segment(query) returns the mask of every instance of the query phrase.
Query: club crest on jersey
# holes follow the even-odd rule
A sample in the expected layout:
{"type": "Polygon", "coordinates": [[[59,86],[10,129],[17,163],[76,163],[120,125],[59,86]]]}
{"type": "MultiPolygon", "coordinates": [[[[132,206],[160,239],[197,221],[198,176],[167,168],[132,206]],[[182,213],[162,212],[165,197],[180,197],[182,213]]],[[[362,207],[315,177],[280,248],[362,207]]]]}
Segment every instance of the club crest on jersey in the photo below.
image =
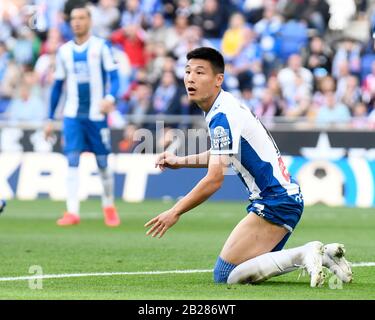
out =
{"type": "Polygon", "coordinates": [[[224,129],[224,127],[220,126],[218,126],[213,129],[212,146],[213,149],[221,150],[222,149],[228,149],[230,145],[231,141],[229,133],[229,130],[224,129]]]}
{"type": "Polygon", "coordinates": [[[76,76],[76,79],[78,83],[84,83],[89,82],[90,78],[89,66],[88,65],[86,61],[76,61],[74,64],[74,72],[76,76]]]}

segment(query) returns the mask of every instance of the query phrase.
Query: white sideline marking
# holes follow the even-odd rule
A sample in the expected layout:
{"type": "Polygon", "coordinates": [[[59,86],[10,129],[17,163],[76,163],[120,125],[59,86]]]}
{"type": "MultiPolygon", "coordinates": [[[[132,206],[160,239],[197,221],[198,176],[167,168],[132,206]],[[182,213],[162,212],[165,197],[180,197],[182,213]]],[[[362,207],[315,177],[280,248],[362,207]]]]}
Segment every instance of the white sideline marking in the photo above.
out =
{"type": "Polygon", "coordinates": [[[351,263],[352,267],[373,267],[375,266],[375,262],[360,262],[356,263],[352,263],[352,265],[351,263]]]}
{"type": "Polygon", "coordinates": [[[174,270],[158,271],[124,272],[116,272],[94,273],[87,273],[65,274],[51,274],[32,276],[8,277],[0,278],[0,281],[16,281],[21,280],[42,279],[68,278],[75,277],[80,277],[101,276],[105,276],[128,275],[153,275],[174,274],[178,274],[201,273],[205,273],[212,272],[212,269],[199,269],[197,270],[174,270]]]}
{"type": "MultiPolygon", "coordinates": [[[[177,270],[155,271],[151,271],[129,272],[115,272],[93,273],[86,273],[64,274],[51,274],[32,276],[7,277],[0,278],[0,282],[9,281],[31,280],[36,279],[53,279],[62,278],[85,277],[95,277],[125,275],[152,275],[175,274],[180,274],[203,273],[208,273],[214,271],[211,269],[194,269],[192,270],[177,270]]],[[[375,267],[375,262],[361,262],[357,263],[352,263],[351,266],[354,267],[375,267]]]]}

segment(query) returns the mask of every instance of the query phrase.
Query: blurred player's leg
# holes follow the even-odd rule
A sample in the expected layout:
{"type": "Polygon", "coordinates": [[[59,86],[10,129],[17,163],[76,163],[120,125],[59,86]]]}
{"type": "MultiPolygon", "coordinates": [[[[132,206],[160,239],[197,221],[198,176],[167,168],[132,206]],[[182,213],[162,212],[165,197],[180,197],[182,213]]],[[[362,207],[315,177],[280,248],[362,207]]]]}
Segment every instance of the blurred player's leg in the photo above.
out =
{"type": "Polygon", "coordinates": [[[68,163],[68,171],[66,181],[67,196],[66,201],[67,210],[62,218],[57,221],[57,224],[61,226],[67,226],[77,224],[80,222],[79,211],[80,207],[79,198],[79,172],[78,168],[80,159],[80,154],[83,149],[84,142],[81,123],[79,119],[65,117],[63,126],[64,150],[68,163]]]}
{"type": "Polygon", "coordinates": [[[102,202],[102,206],[106,225],[111,226],[118,226],[120,223],[120,219],[117,213],[117,211],[114,205],[114,201],[113,186],[114,182],[113,175],[108,166],[107,161],[107,155],[97,155],[96,158],[103,187],[102,202]]]}
{"type": "Polygon", "coordinates": [[[57,221],[57,224],[61,226],[65,226],[77,224],[80,222],[79,211],[80,207],[79,194],[79,169],[78,171],[80,153],[75,152],[67,154],[68,164],[69,164],[67,178],[66,182],[67,192],[67,200],[66,198],[67,211],[62,218],[57,221]]]}

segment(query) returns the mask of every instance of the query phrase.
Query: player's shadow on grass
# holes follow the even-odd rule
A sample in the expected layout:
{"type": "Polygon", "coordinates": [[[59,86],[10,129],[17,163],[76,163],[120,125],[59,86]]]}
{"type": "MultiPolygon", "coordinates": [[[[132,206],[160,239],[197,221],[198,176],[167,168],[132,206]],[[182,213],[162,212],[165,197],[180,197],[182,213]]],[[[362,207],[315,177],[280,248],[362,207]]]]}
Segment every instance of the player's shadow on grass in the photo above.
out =
{"type": "Polygon", "coordinates": [[[304,289],[307,287],[310,288],[309,285],[309,281],[297,280],[295,281],[266,281],[261,283],[253,284],[239,284],[227,285],[227,288],[230,289],[241,288],[245,286],[247,286],[261,289],[263,287],[268,287],[272,286],[272,287],[277,289],[288,288],[288,291],[292,286],[304,289]]]}

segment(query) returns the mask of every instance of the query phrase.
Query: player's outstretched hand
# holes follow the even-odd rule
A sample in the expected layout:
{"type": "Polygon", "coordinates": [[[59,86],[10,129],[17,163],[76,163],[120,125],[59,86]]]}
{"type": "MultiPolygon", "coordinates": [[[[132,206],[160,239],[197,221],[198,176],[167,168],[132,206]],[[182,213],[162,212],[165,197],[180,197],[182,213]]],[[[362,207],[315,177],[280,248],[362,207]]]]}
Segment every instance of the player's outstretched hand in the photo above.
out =
{"type": "Polygon", "coordinates": [[[169,228],[173,226],[178,220],[180,216],[177,214],[171,209],[160,214],[156,217],[149,221],[145,224],[145,227],[152,227],[147,231],[146,235],[152,235],[152,237],[160,236],[158,237],[161,238],[169,228]]]}
{"type": "Polygon", "coordinates": [[[163,172],[166,168],[176,169],[180,168],[179,164],[178,163],[178,157],[172,153],[167,151],[165,152],[164,152],[159,155],[158,156],[155,162],[155,168],[159,167],[163,172]]]}

